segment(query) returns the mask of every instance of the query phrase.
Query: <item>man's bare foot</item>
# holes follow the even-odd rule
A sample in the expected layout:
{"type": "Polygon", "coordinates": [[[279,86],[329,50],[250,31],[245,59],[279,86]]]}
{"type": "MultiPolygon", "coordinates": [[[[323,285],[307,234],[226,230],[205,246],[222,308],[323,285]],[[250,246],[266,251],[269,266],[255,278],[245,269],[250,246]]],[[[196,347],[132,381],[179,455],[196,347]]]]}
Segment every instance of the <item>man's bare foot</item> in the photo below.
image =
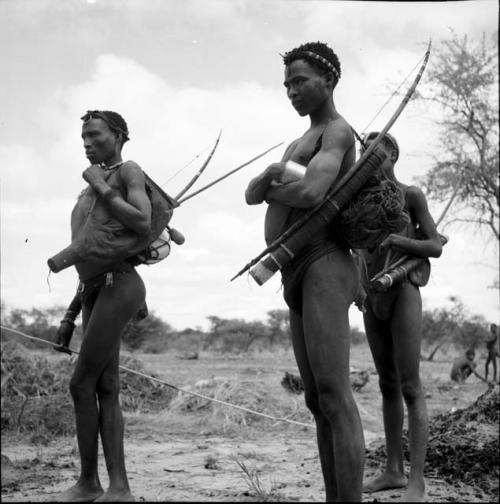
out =
{"type": "Polygon", "coordinates": [[[55,500],[58,502],[91,502],[101,496],[104,492],[101,486],[96,484],[84,483],[76,483],[73,487],[58,495],[55,500]]]}
{"type": "Polygon", "coordinates": [[[425,502],[427,498],[425,490],[425,483],[421,482],[417,483],[412,483],[410,482],[402,498],[401,502],[425,502]]]}
{"type": "Polygon", "coordinates": [[[129,490],[121,489],[113,489],[115,490],[108,489],[104,494],[95,500],[95,502],[135,502],[135,499],[129,490]]]}
{"type": "Polygon", "coordinates": [[[385,472],[380,475],[374,478],[367,482],[363,486],[363,493],[368,493],[375,492],[387,489],[400,488],[404,488],[407,483],[407,478],[402,474],[395,473],[389,472],[385,472]]]}

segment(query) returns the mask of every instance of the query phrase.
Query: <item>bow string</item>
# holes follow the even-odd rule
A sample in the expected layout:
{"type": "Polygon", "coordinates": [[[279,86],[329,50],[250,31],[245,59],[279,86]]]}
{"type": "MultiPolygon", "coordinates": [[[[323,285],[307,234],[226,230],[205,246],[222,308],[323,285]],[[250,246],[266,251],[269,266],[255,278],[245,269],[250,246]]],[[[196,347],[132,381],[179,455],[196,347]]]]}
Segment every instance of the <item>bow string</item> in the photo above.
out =
{"type": "Polygon", "coordinates": [[[207,158],[201,167],[192,178],[184,188],[176,195],[174,199],[177,200],[183,196],[194,184],[206,168],[212,158],[219,143],[222,132],[222,129],[221,129],[213,147],[207,158]]]}

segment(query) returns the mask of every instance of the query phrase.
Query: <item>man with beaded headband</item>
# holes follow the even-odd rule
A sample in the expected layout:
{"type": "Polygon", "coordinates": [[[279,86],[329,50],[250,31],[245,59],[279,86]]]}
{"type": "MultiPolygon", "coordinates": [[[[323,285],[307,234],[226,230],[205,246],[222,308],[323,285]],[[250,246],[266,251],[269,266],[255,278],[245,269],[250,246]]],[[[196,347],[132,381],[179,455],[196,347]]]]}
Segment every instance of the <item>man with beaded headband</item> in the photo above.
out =
{"type": "MultiPolygon", "coordinates": [[[[419,374],[421,335],[422,307],[419,287],[426,284],[430,270],[428,260],[422,263],[426,278],[416,270],[408,273],[407,280],[390,288],[384,292],[377,292],[370,280],[383,269],[405,255],[422,258],[439,257],[442,250],[442,244],[434,222],[429,212],[425,196],[419,188],[402,184],[395,177],[394,168],[399,156],[399,148],[394,136],[386,134],[380,144],[388,155],[380,167],[383,178],[396,184],[402,192],[405,211],[410,219],[401,231],[389,234],[379,245],[362,251],[363,262],[361,270],[362,283],[367,295],[363,317],[367,337],[378,374],[383,406],[383,415],[386,439],[387,463],[384,471],[364,485],[363,492],[373,492],[390,488],[406,487],[403,501],[416,502],[425,500],[424,464],[428,434],[428,421],[425,400],[419,374]],[[404,473],[402,435],[404,413],[403,400],[407,405],[408,415],[410,470],[408,481],[404,473]]],[[[378,136],[376,131],[365,136],[365,149],[378,136]]]]}
{"type": "MultiPolygon", "coordinates": [[[[123,446],[124,428],[119,399],[119,355],[121,334],[128,320],[144,306],[145,290],[144,284],[132,264],[126,261],[83,254],[75,265],[80,281],[77,296],[72,302],[61,324],[58,335],[59,350],[65,351],[70,339],[75,316],[82,307],[83,342],[70,385],[75,411],[77,437],[81,462],[80,476],[76,484],[59,496],[59,501],[133,501],[126,473],[123,446]],[[99,480],[97,462],[99,432],[101,438],[109,479],[109,489],[104,493],[99,480]]],[[[91,164],[82,174],[88,185],[79,197],[71,215],[72,242],[81,239],[86,240],[93,230],[88,224],[91,213],[96,222],[113,227],[115,238],[105,246],[110,249],[124,235],[143,237],[148,235],[151,225],[151,203],[146,191],[145,176],[140,167],[133,161],[122,161],[121,151],[124,143],[129,139],[126,122],[119,114],[109,111],[90,111],[83,116],[82,137],[86,156],[91,164]]]]}
{"type": "MultiPolygon", "coordinates": [[[[289,307],[293,346],[296,359],[305,387],[305,400],[315,419],[319,452],[325,486],[327,501],[361,501],[362,478],[364,462],[364,442],[360,419],[352,394],[349,378],[349,358],[350,334],[348,310],[355,297],[358,283],[357,269],[348,248],[335,226],[325,222],[325,227],[282,271],[285,299],[289,307]]],[[[333,91],[342,75],[338,56],[323,42],[303,44],[284,55],[285,73],[284,85],[293,107],[301,117],[310,116],[310,126],[304,134],[289,145],[281,161],[272,164],[250,182],[246,192],[247,204],[259,204],[265,201],[268,205],[265,221],[265,240],[269,244],[310,208],[314,207],[324,199],[330,187],[355,163],[354,139],[350,126],[337,110],[333,100],[333,91]],[[302,170],[303,177],[293,175],[302,170]],[[302,166],[295,171],[296,163],[302,166]]]]}

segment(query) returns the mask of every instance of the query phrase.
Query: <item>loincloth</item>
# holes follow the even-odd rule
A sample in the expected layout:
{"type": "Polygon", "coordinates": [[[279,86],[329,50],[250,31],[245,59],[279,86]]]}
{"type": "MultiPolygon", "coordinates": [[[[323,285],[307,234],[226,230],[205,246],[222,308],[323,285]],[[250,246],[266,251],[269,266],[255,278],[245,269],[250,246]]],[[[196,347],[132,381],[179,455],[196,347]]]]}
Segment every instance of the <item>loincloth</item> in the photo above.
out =
{"type": "MultiPolygon", "coordinates": [[[[135,271],[134,267],[128,262],[122,262],[114,266],[99,274],[84,280],[80,279],[77,291],[81,301],[82,306],[90,310],[92,309],[102,288],[112,288],[115,275],[122,274],[127,274],[135,271]]],[[[145,301],[143,305],[139,310],[135,316],[136,321],[145,318],[148,314],[148,310],[145,301]]]]}
{"type": "Polygon", "coordinates": [[[343,248],[340,244],[331,239],[321,238],[305,247],[300,254],[287,264],[281,269],[282,277],[282,282],[284,291],[283,296],[289,308],[297,314],[302,315],[302,283],[305,275],[309,267],[316,261],[322,257],[330,253],[343,248]]]}

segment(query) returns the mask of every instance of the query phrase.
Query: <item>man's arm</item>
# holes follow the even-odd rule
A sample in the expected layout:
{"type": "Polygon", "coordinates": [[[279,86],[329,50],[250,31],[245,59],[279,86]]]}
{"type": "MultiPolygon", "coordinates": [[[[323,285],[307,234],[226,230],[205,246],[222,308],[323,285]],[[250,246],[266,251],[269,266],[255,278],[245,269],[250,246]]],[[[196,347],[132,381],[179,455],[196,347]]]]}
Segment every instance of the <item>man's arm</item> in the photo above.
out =
{"type": "Polygon", "coordinates": [[[245,192],[245,197],[247,204],[252,205],[261,204],[264,200],[267,192],[272,182],[278,182],[285,168],[285,161],[288,160],[297,143],[297,139],[288,146],[282,158],[281,162],[271,164],[259,175],[251,180],[245,192]]]}
{"type": "Polygon", "coordinates": [[[421,190],[414,186],[410,186],[407,191],[408,207],[418,224],[422,239],[414,239],[395,234],[392,234],[382,242],[379,248],[382,253],[391,248],[397,249],[417,257],[440,257],[442,250],[442,245],[433,219],[428,209],[426,198],[421,190]]]}
{"type": "Polygon", "coordinates": [[[107,183],[104,177],[104,172],[100,167],[93,165],[85,170],[83,176],[106,203],[112,215],[126,227],[141,235],[149,233],[151,223],[151,204],[145,188],[145,177],[139,165],[132,161],[127,161],[120,167],[120,176],[125,185],[127,194],[125,200],[119,192],[111,188],[107,183]]]}
{"type": "Polygon", "coordinates": [[[328,191],[337,178],[345,155],[353,143],[352,133],[346,124],[341,126],[337,123],[328,125],[323,134],[322,146],[319,152],[313,157],[309,163],[304,177],[297,181],[282,185],[270,186],[265,196],[266,201],[273,201],[297,208],[308,208],[313,207],[323,201],[328,191]]]}
{"type": "Polygon", "coordinates": [[[56,337],[56,347],[53,348],[57,351],[71,354],[72,352],[68,349],[75,327],[75,320],[81,310],[81,301],[78,292],[74,297],[66,311],[58,329],[56,337]]]}

